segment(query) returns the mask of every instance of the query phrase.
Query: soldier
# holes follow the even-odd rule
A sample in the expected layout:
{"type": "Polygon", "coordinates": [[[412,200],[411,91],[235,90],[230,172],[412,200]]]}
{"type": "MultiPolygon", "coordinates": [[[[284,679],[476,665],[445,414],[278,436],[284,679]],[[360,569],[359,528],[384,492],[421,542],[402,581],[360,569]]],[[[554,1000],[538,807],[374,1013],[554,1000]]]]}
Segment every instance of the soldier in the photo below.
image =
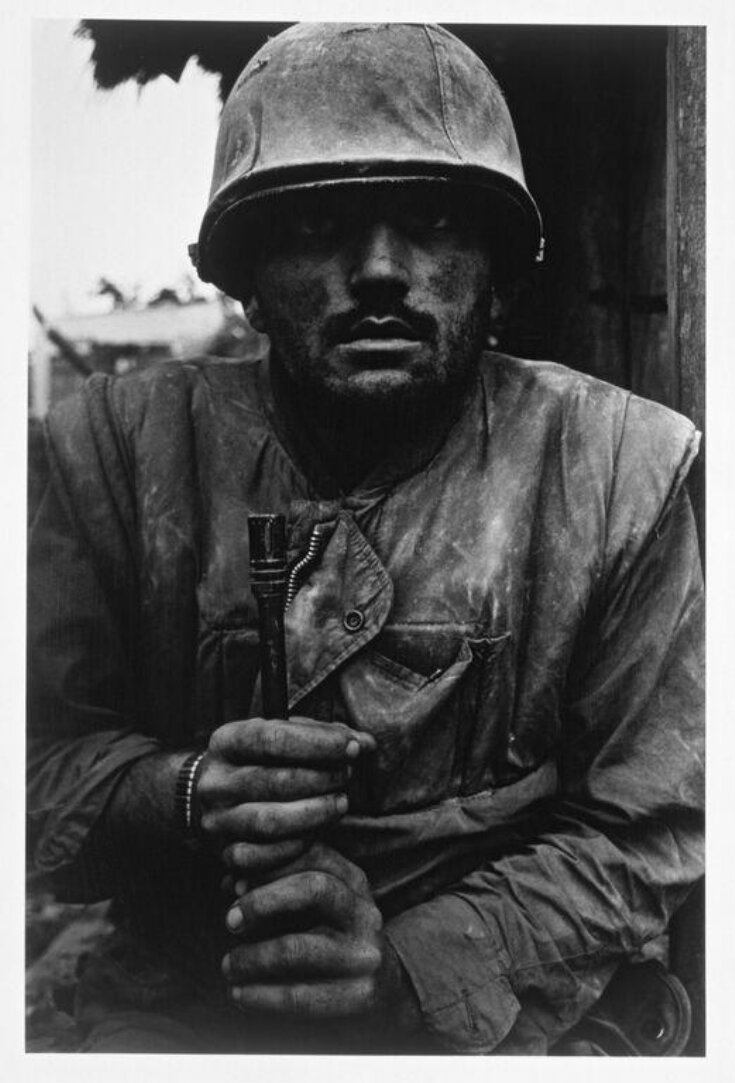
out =
{"type": "Polygon", "coordinates": [[[130,379],[95,377],[47,423],[48,476],[31,543],[30,823],[36,863],[70,899],[112,898],[119,932],[105,953],[87,962],[77,999],[84,1050],[545,1052],[594,1005],[617,968],[658,937],[702,871],[700,580],[696,536],[683,482],[698,445],[692,424],[664,408],[555,364],[526,362],[485,350],[494,290],[537,257],[543,247],[540,214],[526,187],[512,121],[496,81],[469,48],[435,25],[334,25],[295,26],[267,43],[244,68],[223,111],[210,200],[194,253],[200,275],[242,301],[253,325],[269,334],[271,355],[264,362],[167,364],[130,379]],[[285,513],[292,570],[286,624],[291,719],[261,719],[255,604],[248,575],[247,518],[252,511],[285,513]]]}

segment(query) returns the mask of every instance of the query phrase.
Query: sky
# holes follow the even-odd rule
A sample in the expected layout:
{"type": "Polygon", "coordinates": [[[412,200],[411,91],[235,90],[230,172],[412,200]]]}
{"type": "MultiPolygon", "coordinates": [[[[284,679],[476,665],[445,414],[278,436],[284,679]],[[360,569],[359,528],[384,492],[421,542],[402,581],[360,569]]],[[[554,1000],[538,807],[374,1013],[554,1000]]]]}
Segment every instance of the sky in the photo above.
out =
{"type": "MultiPolygon", "coordinates": [[[[138,289],[143,299],[165,286],[178,286],[191,271],[186,245],[196,238],[209,187],[219,109],[217,78],[190,62],[178,84],[164,76],[141,88],[130,82],[108,92],[94,85],[90,60],[91,43],[74,37],[74,20],[41,19],[33,22],[31,61],[31,300],[48,316],[97,310],[101,303],[92,294],[101,275],[129,290],[138,289]]],[[[213,288],[201,286],[200,293],[211,296],[213,288]]]]}

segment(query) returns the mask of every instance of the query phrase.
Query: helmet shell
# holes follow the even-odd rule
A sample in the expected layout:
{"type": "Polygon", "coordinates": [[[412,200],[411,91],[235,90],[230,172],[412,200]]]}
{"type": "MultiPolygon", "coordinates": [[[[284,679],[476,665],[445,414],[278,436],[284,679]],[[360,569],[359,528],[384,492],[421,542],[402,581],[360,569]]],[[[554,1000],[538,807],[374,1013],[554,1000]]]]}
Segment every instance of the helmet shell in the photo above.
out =
{"type": "Polygon", "coordinates": [[[521,262],[539,257],[543,245],[540,213],[526,186],[520,153],[511,117],[498,83],[475,53],[448,31],[436,25],[309,23],[291,27],[271,40],[254,55],[237,80],[222,111],[209,202],[192,255],[201,278],[233,293],[233,261],[239,263],[237,281],[242,282],[242,264],[247,261],[249,219],[261,200],[288,191],[335,185],[397,180],[455,182],[483,192],[504,224],[503,234],[521,262]]]}

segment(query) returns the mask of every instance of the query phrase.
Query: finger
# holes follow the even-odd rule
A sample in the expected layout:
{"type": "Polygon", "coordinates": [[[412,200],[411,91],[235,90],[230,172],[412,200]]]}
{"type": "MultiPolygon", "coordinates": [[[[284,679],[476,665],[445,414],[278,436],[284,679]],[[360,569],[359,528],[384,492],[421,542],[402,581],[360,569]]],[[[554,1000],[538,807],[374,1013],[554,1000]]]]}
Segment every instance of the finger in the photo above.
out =
{"type": "Polygon", "coordinates": [[[289,934],[276,939],[235,946],[223,960],[222,967],[223,975],[230,984],[251,984],[326,978],[356,977],[377,972],[383,959],[376,940],[332,936],[313,932],[301,934],[289,934]]]}
{"type": "Polygon", "coordinates": [[[359,931],[362,935],[372,935],[382,927],[382,917],[374,905],[355,893],[336,877],[322,871],[308,871],[278,879],[269,884],[254,887],[237,901],[227,914],[226,922],[229,930],[250,941],[265,940],[297,932],[305,932],[320,924],[350,933],[359,931]]]}
{"type": "Polygon", "coordinates": [[[217,837],[245,842],[268,843],[305,834],[340,819],[348,810],[348,800],[345,794],[339,793],[288,802],[270,803],[257,802],[239,805],[231,808],[213,808],[202,813],[199,830],[206,836],[217,837]]]}
{"type": "Polygon", "coordinates": [[[260,886],[269,883],[275,879],[310,870],[326,872],[338,878],[354,892],[372,902],[372,894],[368,879],[363,870],[334,849],[318,841],[314,841],[307,849],[305,844],[301,850],[291,858],[280,863],[275,862],[257,878],[260,886]]]}
{"type": "Polygon", "coordinates": [[[329,981],[317,983],[301,983],[277,985],[265,984],[232,987],[230,994],[233,1001],[238,1007],[246,1011],[257,1011],[275,1015],[296,1016],[304,1018],[338,1018],[365,1014],[374,1007],[376,998],[374,978],[364,977],[329,981]]]}
{"type": "Polygon", "coordinates": [[[374,752],[377,748],[377,743],[375,737],[371,734],[365,731],[351,730],[352,737],[356,740],[359,746],[360,752],[374,752]]]}
{"type": "Polygon", "coordinates": [[[329,723],[297,717],[288,720],[255,718],[226,723],[212,734],[209,747],[212,754],[233,762],[246,764],[289,763],[321,763],[342,761],[357,758],[362,748],[374,747],[374,738],[359,733],[340,723],[329,723]]]}
{"type": "Polygon", "coordinates": [[[222,853],[222,857],[226,865],[237,872],[250,874],[267,872],[290,863],[300,855],[308,847],[308,841],[305,837],[294,839],[284,839],[278,842],[261,844],[241,842],[234,843],[226,847],[222,853]]]}
{"type": "Polygon", "coordinates": [[[247,766],[235,768],[220,764],[200,780],[198,791],[199,799],[202,804],[231,806],[245,802],[256,802],[289,801],[344,790],[349,783],[351,768],[349,764],[339,765],[323,770],[305,767],[273,766],[247,766]]]}

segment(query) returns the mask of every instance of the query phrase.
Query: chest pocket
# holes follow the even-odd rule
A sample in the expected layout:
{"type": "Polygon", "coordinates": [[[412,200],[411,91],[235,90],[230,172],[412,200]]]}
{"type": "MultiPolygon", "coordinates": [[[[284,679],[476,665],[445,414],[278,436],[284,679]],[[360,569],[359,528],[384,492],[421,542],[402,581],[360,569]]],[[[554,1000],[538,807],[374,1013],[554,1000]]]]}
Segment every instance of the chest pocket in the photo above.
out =
{"type": "Polygon", "coordinates": [[[386,627],[374,642],[342,668],[339,677],[340,694],[351,724],[374,734],[378,747],[370,764],[367,760],[355,771],[351,796],[351,808],[369,815],[406,811],[431,805],[446,798],[479,791],[487,785],[493,768],[487,757],[488,748],[504,728],[491,714],[496,660],[507,639],[473,639],[454,625],[386,627]]]}

